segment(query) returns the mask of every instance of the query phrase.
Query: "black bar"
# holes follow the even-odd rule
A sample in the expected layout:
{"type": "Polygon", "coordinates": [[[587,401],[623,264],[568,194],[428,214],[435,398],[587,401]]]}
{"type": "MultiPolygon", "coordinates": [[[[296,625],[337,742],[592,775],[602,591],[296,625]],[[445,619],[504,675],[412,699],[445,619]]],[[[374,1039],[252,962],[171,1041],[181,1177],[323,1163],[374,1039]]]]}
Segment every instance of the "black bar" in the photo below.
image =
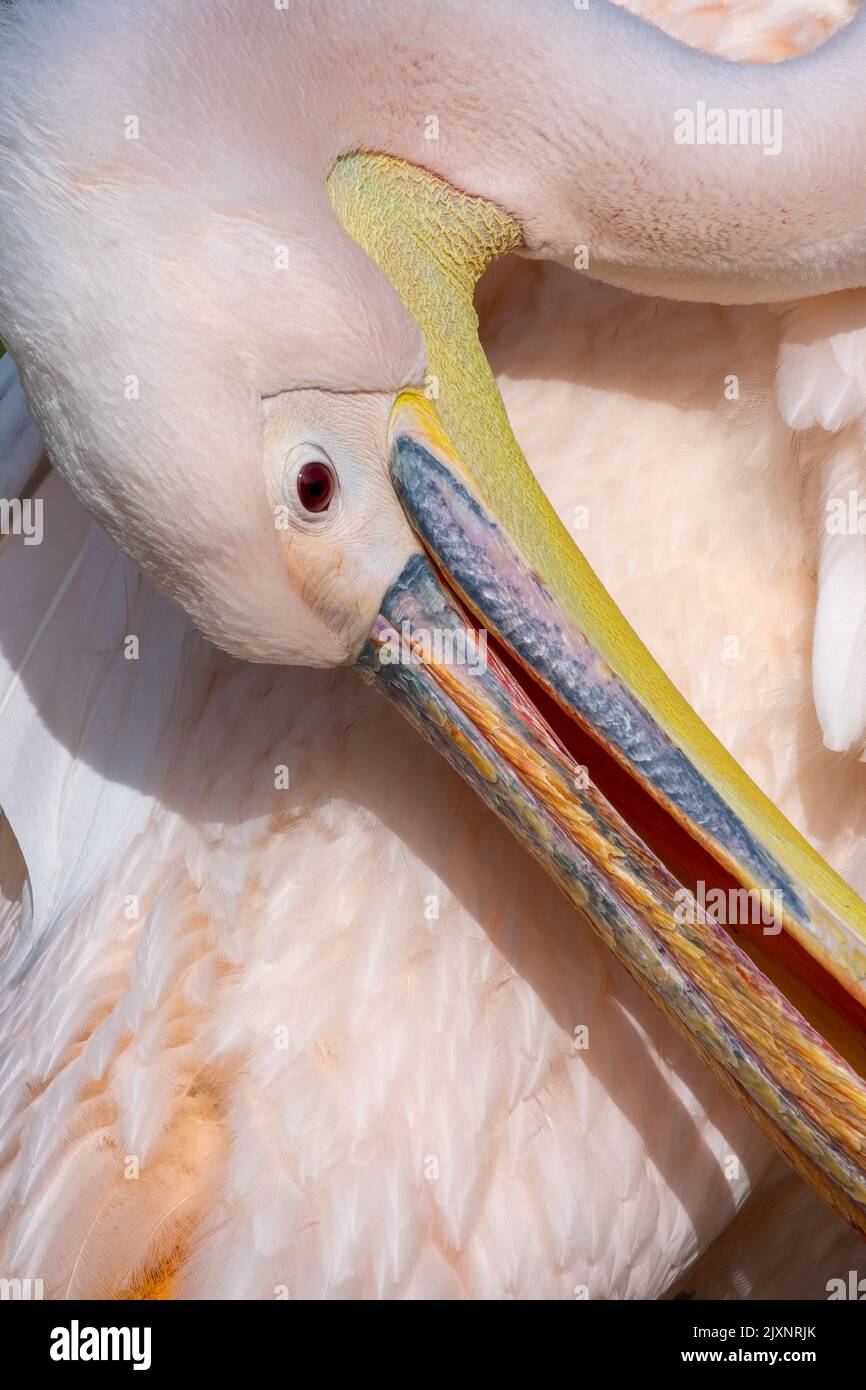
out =
{"type": "MultiPolygon", "coordinates": [[[[434,1315],[413,1305],[387,1310],[306,1303],[303,1311],[289,1300],[265,1302],[0,1302],[0,1331],[5,1349],[14,1343],[16,1370],[46,1372],[52,1377],[130,1373],[137,1359],[141,1376],[189,1371],[257,1375],[268,1366],[270,1374],[291,1379],[319,1349],[319,1374],[334,1374],[334,1355],[342,1350],[359,1371],[375,1345],[381,1355],[383,1334],[420,1328],[425,1341],[414,1344],[428,1374],[441,1354],[444,1374],[461,1367],[462,1354],[448,1336],[450,1314],[440,1306],[434,1315]],[[331,1334],[336,1324],[345,1328],[346,1341],[318,1341],[316,1322],[331,1334]],[[105,1359],[88,1359],[94,1349],[105,1359]]],[[[552,1317],[549,1329],[578,1340],[535,1347],[542,1360],[554,1350],[557,1364],[568,1346],[585,1369],[601,1360],[607,1374],[634,1372],[665,1375],[676,1366],[701,1374],[706,1367],[760,1366],[769,1371],[800,1365],[826,1376],[859,1363],[865,1324],[858,1297],[821,1302],[699,1302],[687,1299],[659,1302],[575,1302],[548,1308],[508,1307],[508,1322],[483,1354],[526,1355],[525,1331],[552,1317]]],[[[501,1308],[487,1305],[469,1310],[472,1324],[461,1333],[480,1332],[479,1321],[502,1316],[501,1308]]],[[[453,1314],[459,1322],[468,1310],[458,1307],[453,1314]]]]}

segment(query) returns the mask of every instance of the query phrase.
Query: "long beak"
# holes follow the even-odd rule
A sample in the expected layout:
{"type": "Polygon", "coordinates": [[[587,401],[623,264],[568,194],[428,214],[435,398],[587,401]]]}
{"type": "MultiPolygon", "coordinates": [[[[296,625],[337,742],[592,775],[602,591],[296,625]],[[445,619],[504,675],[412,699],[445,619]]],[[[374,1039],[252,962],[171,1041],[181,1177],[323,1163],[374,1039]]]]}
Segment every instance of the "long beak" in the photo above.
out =
{"type": "Polygon", "coordinates": [[[806,844],[701,723],[640,643],[553,514],[516,446],[475,336],[470,287],[491,256],[517,242],[506,215],[393,161],[364,156],[337,169],[331,193],[344,220],[384,265],[423,329],[440,399],[436,406],[414,390],[399,396],[393,413],[390,464],[393,483],[424,549],[411,560],[387,595],[359,664],[460,771],[546,868],[609,946],[739,1098],[780,1150],[825,1199],[866,1235],[866,906],[806,844]],[[442,247],[461,247],[455,269],[442,247]]]}
{"type": "Polygon", "coordinates": [[[391,469],[396,490],[430,556],[415,554],[387,595],[359,663],[504,820],[587,917],[600,936],[729,1085],[793,1164],[853,1224],[866,1233],[866,1085],[855,1067],[864,1068],[862,978],[848,977],[844,960],[831,953],[832,974],[796,944],[816,928],[822,943],[833,933],[847,941],[851,930],[749,828],[603,660],[524,561],[517,545],[483,506],[424,398],[405,392],[394,409],[391,469]],[[775,976],[797,1000],[798,1009],[773,980],[775,976]]]}

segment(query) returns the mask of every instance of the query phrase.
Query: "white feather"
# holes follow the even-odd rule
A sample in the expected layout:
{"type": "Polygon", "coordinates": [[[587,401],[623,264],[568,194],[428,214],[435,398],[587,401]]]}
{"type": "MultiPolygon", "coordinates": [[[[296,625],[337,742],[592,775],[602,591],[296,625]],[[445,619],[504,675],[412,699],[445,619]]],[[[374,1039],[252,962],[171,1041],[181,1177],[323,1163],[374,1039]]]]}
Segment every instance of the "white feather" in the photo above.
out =
{"type": "Polygon", "coordinates": [[[866,499],[866,463],[862,442],[856,432],[850,431],[839,442],[826,469],[824,481],[824,510],[821,519],[819,582],[813,642],[813,688],[815,703],[827,748],[842,752],[858,742],[866,730],[866,535],[858,528],[861,519],[866,530],[866,519],[857,508],[857,498],[866,499]]]}
{"type": "Polygon", "coordinates": [[[857,522],[859,499],[866,505],[866,438],[863,433],[866,410],[866,292],[851,292],[804,301],[785,310],[779,354],[778,393],[780,410],[790,426],[802,430],[817,426],[840,435],[824,449],[823,479],[818,541],[819,563],[812,664],[814,701],[827,748],[843,752],[859,742],[866,728],[866,540],[857,522]],[[846,514],[841,524],[836,521],[834,507],[846,514]]]}
{"type": "Polygon", "coordinates": [[[26,487],[44,454],[44,448],[40,432],[29,411],[15,364],[10,354],[6,353],[0,359],[0,498],[7,499],[18,497],[26,487]]]}
{"type": "Polygon", "coordinates": [[[160,760],[160,739],[170,719],[181,646],[190,624],[177,610],[153,591],[77,503],[61,479],[51,473],[38,493],[44,507],[44,533],[41,545],[27,545],[23,536],[9,536],[0,552],[0,702],[4,754],[0,768],[0,802],[25,857],[29,879],[26,907],[13,953],[2,968],[7,981],[32,956],[32,952],[80,908],[108,866],[147,817],[151,803],[150,788],[160,760]],[[138,640],[138,658],[131,659],[127,638],[138,640]]]}

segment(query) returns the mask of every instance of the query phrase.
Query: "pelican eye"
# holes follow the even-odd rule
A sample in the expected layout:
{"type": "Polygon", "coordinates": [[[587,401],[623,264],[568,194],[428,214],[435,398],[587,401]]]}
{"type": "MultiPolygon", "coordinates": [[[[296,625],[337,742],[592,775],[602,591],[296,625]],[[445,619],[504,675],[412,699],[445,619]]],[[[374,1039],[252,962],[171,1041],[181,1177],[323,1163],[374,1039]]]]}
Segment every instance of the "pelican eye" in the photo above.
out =
{"type": "Polygon", "coordinates": [[[332,467],[320,460],[309,460],[300,467],[296,476],[296,485],[298,498],[305,511],[316,514],[328,511],[336,491],[336,480],[332,467]]]}

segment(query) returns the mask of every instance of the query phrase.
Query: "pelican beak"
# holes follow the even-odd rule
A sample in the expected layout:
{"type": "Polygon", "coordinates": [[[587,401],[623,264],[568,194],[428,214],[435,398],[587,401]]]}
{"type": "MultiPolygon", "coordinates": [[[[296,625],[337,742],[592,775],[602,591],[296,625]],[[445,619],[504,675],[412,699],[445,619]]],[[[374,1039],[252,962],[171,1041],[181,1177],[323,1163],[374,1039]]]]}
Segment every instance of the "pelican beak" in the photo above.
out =
{"type": "Polygon", "coordinates": [[[412,557],[386,596],[359,664],[474,787],[550,873],[613,951],[727,1082],[790,1160],[850,1222],[866,1232],[866,1056],[863,1048],[865,943],[834,900],[849,890],[821,897],[809,871],[810,858],[792,828],[780,843],[777,819],[754,829],[701,765],[676,742],[572,619],[522,553],[520,544],[483,505],[428,402],[415,393],[403,393],[393,412],[390,464],[394,486],[426,551],[412,557]]]}
{"type": "Polygon", "coordinates": [[[554,514],[516,445],[478,341],[470,291],[486,262],[520,241],[508,215],[397,162],[361,155],[332,174],[332,196],[346,223],[385,267],[424,331],[437,402],[414,390],[401,393],[393,409],[389,460],[393,484],[421,544],[384,599],[359,664],[464,776],[544,866],[612,950],[717,1073],[806,1180],[856,1228],[866,1232],[866,907],[799,835],[715,739],[647,652],[554,514]]]}

